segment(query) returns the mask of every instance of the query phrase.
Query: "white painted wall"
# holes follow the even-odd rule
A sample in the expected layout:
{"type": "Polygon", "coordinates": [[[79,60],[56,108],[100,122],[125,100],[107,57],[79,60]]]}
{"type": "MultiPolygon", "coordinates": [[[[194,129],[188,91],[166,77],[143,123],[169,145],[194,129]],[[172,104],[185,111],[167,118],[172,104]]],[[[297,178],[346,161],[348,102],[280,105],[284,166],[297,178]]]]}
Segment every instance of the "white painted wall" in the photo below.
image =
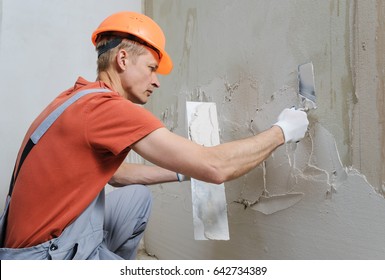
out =
{"type": "Polygon", "coordinates": [[[113,13],[123,10],[142,11],[142,5],[141,0],[126,1],[122,0],[65,0],[0,0],[0,82],[1,86],[0,95],[0,194],[0,205],[2,210],[5,196],[8,190],[10,178],[14,163],[20,144],[29,125],[45,106],[60,92],[72,86],[78,76],[82,76],[87,79],[94,80],[96,76],[96,54],[90,38],[92,33],[103,19],[113,13]]]}

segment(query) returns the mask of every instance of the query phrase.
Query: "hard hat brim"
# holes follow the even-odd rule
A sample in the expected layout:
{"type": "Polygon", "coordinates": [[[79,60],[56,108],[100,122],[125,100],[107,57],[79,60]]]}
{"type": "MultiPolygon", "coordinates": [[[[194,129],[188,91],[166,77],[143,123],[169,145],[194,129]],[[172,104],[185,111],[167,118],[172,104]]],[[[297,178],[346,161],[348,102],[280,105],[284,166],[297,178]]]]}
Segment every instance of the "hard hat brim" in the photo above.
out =
{"type": "Polygon", "coordinates": [[[162,57],[158,66],[158,68],[156,72],[160,74],[165,75],[169,74],[171,72],[173,68],[173,64],[171,59],[167,52],[163,50],[158,50],[162,53],[162,57]]]}

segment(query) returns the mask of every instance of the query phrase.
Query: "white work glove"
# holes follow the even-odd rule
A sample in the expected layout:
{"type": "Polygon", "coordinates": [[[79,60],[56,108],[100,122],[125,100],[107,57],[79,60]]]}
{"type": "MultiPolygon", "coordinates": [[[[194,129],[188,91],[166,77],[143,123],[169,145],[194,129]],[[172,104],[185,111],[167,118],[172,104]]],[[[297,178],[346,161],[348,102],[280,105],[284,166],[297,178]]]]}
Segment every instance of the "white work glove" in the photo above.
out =
{"type": "Polygon", "coordinates": [[[282,129],[285,139],[285,143],[296,143],[304,137],[308,127],[309,122],[307,118],[307,113],[302,110],[293,108],[289,109],[287,108],[282,111],[278,117],[278,121],[274,125],[278,126],[282,129]]]}

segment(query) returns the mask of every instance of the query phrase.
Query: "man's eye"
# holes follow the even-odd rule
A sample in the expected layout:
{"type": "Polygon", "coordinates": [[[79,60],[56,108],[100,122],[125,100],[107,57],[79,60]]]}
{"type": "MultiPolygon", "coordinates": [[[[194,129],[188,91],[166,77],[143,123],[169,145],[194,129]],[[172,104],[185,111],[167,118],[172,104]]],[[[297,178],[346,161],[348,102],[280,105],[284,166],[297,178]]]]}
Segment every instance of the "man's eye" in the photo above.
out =
{"type": "Polygon", "coordinates": [[[157,68],[156,66],[149,66],[149,67],[152,72],[156,72],[157,68]]]}

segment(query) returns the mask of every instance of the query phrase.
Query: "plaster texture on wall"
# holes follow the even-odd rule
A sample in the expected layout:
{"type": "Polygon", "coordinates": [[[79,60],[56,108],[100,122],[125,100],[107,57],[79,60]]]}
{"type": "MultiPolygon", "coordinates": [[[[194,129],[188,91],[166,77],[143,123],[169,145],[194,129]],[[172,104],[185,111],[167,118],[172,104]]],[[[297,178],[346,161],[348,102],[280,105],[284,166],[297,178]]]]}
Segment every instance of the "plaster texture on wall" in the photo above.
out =
{"type": "Polygon", "coordinates": [[[351,120],[353,125],[352,150],[353,165],[366,175],[378,192],[385,194],[385,50],[385,25],[384,21],[385,9],[385,5],[384,1],[379,0],[377,1],[357,1],[356,6],[354,30],[355,36],[354,40],[355,44],[354,59],[352,65],[355,76],[356,99],[351,120]]]}
{"type": "Polygon", "coordinates": [[[281,147],[266,161],[250,173],[236,180],[225,183],[230,233],[230,241],[194,241],[193,233],[190,184],[165,184],[153,187],[154,209],[145,238],[148,252],[162,259],[382,259],[385,255],[384,225],[385,203],[381,188],[384,183],[384,56],[380,53],[384,46],[384,35],[379,35],[384,29],[383,19],[376,21],[384,12],[384,4],[373,1],[215,1],[147,1],[145,11],[163,27],[167,40],[167,49],[173,59],[175,68],[169,76],[161,77],[161,86],[149,107],[175,132],[185,136],[185,101],[209,101],[217,104],[221,142],[231,141],[259,133],[272,125],[283,108],[299,105],[296,65],[309,61],[314,62],[317,100],[317,109],[309,112],[310,126],[308,135],[301,143],[281,147]],[[367,32],[376,27],[373,35],[367,32]]]}

